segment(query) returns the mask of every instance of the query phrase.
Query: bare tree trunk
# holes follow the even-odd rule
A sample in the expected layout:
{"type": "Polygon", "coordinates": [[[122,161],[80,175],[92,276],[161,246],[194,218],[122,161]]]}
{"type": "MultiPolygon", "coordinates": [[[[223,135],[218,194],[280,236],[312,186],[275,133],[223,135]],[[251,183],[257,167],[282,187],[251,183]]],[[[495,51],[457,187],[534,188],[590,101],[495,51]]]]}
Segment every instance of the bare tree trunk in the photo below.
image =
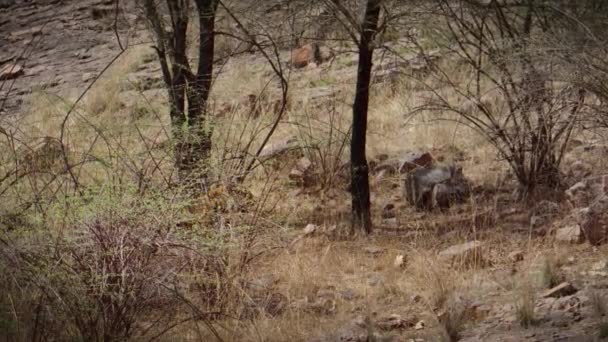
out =
{"type": "Polygon", "coordinates": [[[355,100],[353,106],[353,125],[351,145],[351,181],[352,203],[352,230],[360,229],[369,234],[372,230],[372,226],[370,210],[370,196],[368,166],[366,158],[366,140],[367,120],[369,101],[369,88],[371,79],[372,61],[374,48],[373,43],[374,37],[377,31],[380,12],[380,0],[368,0],[359,44],[359,59],[355,100]]]}
{"type": "Polygon", "coordinates": [[[201,161],[208,159],[211,149],[211,129],[206,127],[207,109],[207,104],[211,89],[213,73],[215,15],[219,4],[219,0],[195,0],[199,22],[199,45],[198,68],[195,76],[190,74],[186,93],[188,105],[187,117],[188,135],[178,143],[178,149],[179,163],[178,167],[181,179],[196,178],[203,181],[207,172],[203,170],[202,174],[194,175],[195,171],[201,167],[201,161]]]}
{"type": "Polygon", "coordinates": [[[159,56],[164,82],[168,89],[170,101],[170,114],[175,142],[175,164],[179,174],[180,181],[204,181],[206,170],[199,174],[194,174],[201,166],[201,162],[209,158],[211,147],[211,130],[205,126],[207,114],[206,110],[213,77],[213,69],[215,16],[220,0],[195,0],[200,27],[199,32],[200,41],[197,73],[193,73],[189,64],[187,53],[187,41],[188,21],[192,6],[190,0],[166,0],[166,4],[171,20],[171,32],[167,32],[154,0],[146,0],[144,4],[146,13],[156,37],[157,43],[156,50],[159,56]]]}

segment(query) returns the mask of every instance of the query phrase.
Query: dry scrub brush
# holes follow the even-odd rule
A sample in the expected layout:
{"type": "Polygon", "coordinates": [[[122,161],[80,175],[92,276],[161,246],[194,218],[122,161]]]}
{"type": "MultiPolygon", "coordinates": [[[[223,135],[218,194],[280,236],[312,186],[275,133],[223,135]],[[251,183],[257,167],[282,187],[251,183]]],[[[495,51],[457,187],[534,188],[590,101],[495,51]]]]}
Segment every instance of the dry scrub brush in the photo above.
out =
{"type": "MultiPolygon", "coordinates": [[[[554,70],[560,67],[558,61],[545,51],[537,48],[537,42],[543,40],[542,19],[532,6],[514,7],[506,5],[487,6],[466,1],[455,2],[439,0],[437,14],[443,20],[441,24],[433,28],[434,34],[442,38],[435,41],[448,52],[445,62],[435,63],[430,60],[432,81],[427,83],[427,89],[433,96],[427,105],[420,106],[420,110],[432,110],[463,123],[484,135],[486,139],[494,145],[501,157],[507,161],[520,184],[520,194],[525,197],[534,193],[537,187],[562,185],[562,181],[559,168],[568,142],[579,117],[584,98],[583,90],[557,81],[554,70]],[[447,94],[442,88],[450,89],[447,94]]],[[[427,49],[419,42],[418,46],[424,56],[427,49]]]]}

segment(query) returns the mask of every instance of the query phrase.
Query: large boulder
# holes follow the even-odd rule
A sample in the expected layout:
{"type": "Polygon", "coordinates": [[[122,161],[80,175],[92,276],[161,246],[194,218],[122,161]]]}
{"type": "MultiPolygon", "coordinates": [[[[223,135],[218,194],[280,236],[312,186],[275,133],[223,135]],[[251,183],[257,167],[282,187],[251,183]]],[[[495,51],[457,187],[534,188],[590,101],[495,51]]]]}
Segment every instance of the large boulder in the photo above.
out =
{"type": "Polygon", "coordinates": [[[459,202],[463,202],[468,196],[470,192],[470,183],[464,176],[462,172],[462,168],[454,166],[435,167],[416,169],[409,173],[404,182],[404,196],[410,204],[414,205],[419,209],[448,208],[452,203],[459,202]]]}

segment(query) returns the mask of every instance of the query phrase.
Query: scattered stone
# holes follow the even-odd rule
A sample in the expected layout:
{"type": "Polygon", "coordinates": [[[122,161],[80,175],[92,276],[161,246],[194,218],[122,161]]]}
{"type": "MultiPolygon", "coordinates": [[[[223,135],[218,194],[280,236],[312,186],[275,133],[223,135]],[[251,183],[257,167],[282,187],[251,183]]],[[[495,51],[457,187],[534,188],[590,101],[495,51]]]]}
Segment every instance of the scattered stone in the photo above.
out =
{"type": "Polygon", "coordinates": [[[400,158],[399,172],[402,174],[409,172],[415,169],[420,167],[425,168],[431,167],[434,161],[432,155],[428,152],[409,152],[400,158]]]}
{"type": "Polygon", "coordinates": [[[405,266],[405,256],[403,255],[397,255],[394,261],[393,266],[396,268],[400,268],[405,266]]]}
{"type": "Polygon", "coordinates": [[[561,228],[556,231],[556,239],[563,242],[570,243],[578,243],[582,242],[583,238],[583,233],[582,235],[581,227],[577,224],[572,225],[561,228]]]}
{"type": "Polygon", "coordinates": [[[313,224],[309,224],[304,228],[303,233],[304,236],[308,236],[314,234],[318,227],[315,225],[313,224]]]}
{"type": "Polygon", "coordinates": [[[540,294],[541,298],[550,298],[548,297],[555,298],[562,297],[571,295],[577,292],[578,291],[573,285],[568,282],[564,282],[540,294]]]}
{"type": "Polygon", "coordinates": [[[508,259],[513,262],[519,262],[524,260],[524,255],[523,251],[519,250],[517,250],[512,252],[508,255],[508,259]]]}
{"type": "Polygon", "coordinates": [[[415,324],[414,329],[417,330],[421,330],[425,328],[425,323],[422,319],[421,321],[419,321],[415,324]]]}
{"type": "Polygon", "coordinates": [[[393,203],[387,203],[383,208],[382,214],[382,218],[387,219],[394,218],[396,217],[396,213],[395,206],[393,203]]]}
{"type": "Polygon", "coordinates": [[[447,260],[452,264],[456,263],[464,265],[482,262],[482,243],[479,241],[471,241],[469,242],[453,246],[452,246],[439,253],[439,257],[445,260],[447,260]]]}
{"type": "Polygon", "coordinates": [[[0,81],[9,80],[11,80],[19,77],[23,75],[24,74],[24,70],[22,66],[14,63],[9,63],[0,68],[0,81]]]}

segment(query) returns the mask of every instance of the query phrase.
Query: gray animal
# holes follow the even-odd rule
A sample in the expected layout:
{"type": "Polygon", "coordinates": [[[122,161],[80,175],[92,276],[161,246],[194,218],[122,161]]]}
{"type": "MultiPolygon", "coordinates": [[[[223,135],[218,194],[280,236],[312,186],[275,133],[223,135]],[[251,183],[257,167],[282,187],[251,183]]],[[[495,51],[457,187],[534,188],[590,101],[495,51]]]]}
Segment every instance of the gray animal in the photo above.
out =
{"type": "Polygon", "coordinates": [[[461,167],[457,166],[440,166],[442,167],[421,168],[415,169],[407,175],[404,185],[404,193],[405,197],[409,203],[416,206],[416,208],[430,210],[437,208],[445,209],[455,202],[461,202],[467,198],[470,192],[470,185],[468,181],[464,176],[461,167]]]}

